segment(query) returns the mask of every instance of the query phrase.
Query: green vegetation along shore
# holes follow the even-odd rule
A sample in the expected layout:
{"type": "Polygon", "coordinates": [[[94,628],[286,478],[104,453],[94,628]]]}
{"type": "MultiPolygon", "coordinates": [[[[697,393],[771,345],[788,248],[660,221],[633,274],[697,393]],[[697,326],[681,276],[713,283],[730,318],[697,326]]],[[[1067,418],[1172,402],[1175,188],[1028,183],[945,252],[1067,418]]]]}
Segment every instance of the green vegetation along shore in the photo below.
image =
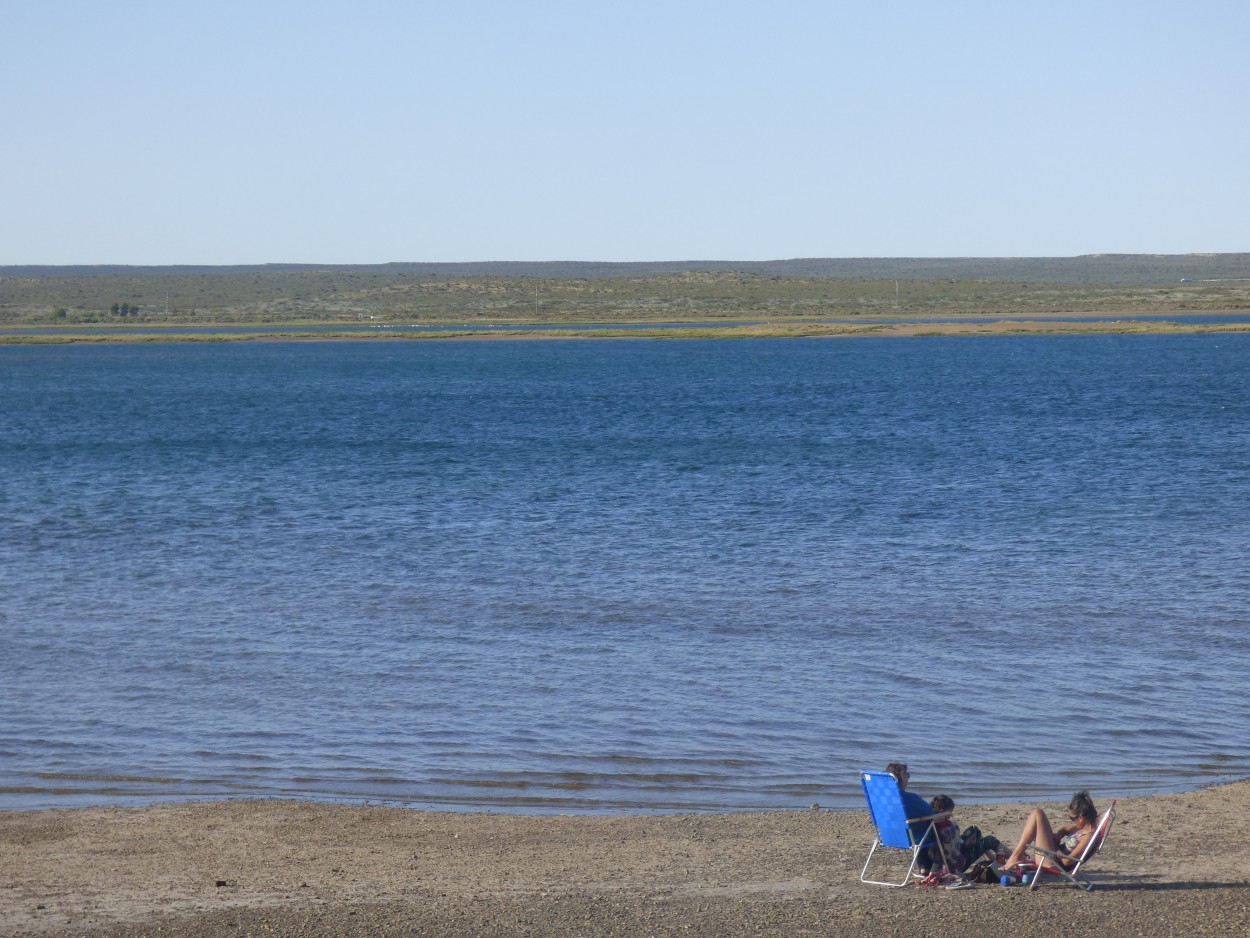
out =
{"type": "Polygon", "coordinates": [[[809,259],[761,262],[700,261],[645,264],[548,263],[331,265],[265,265],[246,267],[76,267],[0,266],[0,327],[71,325],[181,325],[415,323],[476,328],[529,324],[723,323],[767,321],[774,324],[815,320],[970,316],[1030,319],[1076,313],[1115,316],[1250,310],[1250,254],[1193,254],[1189,255],[1094,255],[1070,258],[809,259]]]}

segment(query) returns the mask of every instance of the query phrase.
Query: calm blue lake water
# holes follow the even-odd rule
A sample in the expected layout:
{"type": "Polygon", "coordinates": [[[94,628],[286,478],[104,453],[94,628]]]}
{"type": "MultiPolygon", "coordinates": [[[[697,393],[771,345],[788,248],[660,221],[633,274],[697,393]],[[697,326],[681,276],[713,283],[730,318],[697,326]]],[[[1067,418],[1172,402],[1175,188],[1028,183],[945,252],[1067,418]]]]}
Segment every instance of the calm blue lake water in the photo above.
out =
{"type": "Polygon", "coordinates": [[[1250,571],[1250,335],[723,341],[484,342],[7,347],[0,358],[0,807],[23,808],[232,796],[287,796],[522,811],[710,810],[859,805],[857,770],[900,758],[911,763],[914,789],[967,801],[1177,790],[1250,775],[1250,571]]]}

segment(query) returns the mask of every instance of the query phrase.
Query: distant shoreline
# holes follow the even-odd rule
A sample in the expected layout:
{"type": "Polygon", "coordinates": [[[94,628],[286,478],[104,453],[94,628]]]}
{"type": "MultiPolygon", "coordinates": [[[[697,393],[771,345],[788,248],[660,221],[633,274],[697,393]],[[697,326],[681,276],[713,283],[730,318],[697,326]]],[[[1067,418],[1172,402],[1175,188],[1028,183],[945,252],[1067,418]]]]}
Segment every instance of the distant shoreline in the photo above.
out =
{"type": "MultiPolygon", "coordinates": [[[[562,328],[466,329],[419,332],[375,331],[168,332],[144,333],[135,326],[105,326],[98,332],[67,333],[56,327],[18,327],[32,330],[26,335],[0,335],[0,345],[15,346],[41,345],[260,342],[344,342],[468,340],[502,341],[515,340],[659,339],[828,338],[1041,335],[1152,335],[1250,332],[1250,323],[1188,323],[1175,321],[1125,319],[1091,322],[1077,322],[1033,317],[1019,320],[1005,319],[994,322],[912,321],[902,323],[844,322],[661,326],[562,328]]],[[[179,326],[159,324],[158,328],[175,329],[179,326]]]]}
{"type": "Polygon", "coordinates": [[[1180,317],[1227,311],[1250,316],[1250,254],[1192,255],[1104,255],[1068,258],[805,259],[759,262],[695,261],[627,264],[577,262],[345,265],[276,264],[233,267],[96,267],[0,266],[0,327],[69,325],[131,328],[164,322],[207,325],[271,324],[275,327],[420,323],[470,329],[540,324],[627,326],[749,322],[794,323],[843,319],[858,323],[884,319],[995,317],[1029,320],[1075,315],[1120,318],[1176,313],[1180,317]]]}

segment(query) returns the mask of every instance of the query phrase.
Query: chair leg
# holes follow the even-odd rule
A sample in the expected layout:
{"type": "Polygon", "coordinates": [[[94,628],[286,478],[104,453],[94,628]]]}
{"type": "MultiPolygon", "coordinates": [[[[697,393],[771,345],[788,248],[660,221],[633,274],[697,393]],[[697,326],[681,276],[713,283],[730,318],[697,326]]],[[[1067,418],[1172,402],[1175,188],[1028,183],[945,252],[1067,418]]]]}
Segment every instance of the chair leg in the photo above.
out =
{"type": "Polygon", "coordinates": [[[1050,863],[1050,869],[1065,881],[1087,892],[1093,891],[1093,883],[1087,879],[1080,878],[1080,864],[1070,871],[1065,869],[1054,860],[1039,851],[1035,850],[1035,854],[1038,858],[1037,868],[1029,885],[1030,890],[1034,890],[1045,875],[1054,875],[1043,872],[1048,868],[1046,864],[1050,863]]]}
{"type": "Polygon", "coordinates": [[[883,881],[871,880],[866,878],[868,868],[877,848],[882,844],[878,837],[874,842],[860,876],[861,883],[886,886],[893,888],[899,888],[908,884],[911,880],[912,873],[915,868],[919,858],[919,848],[911,849],[911,862],[901,882],[896,883],[883,881]]]}

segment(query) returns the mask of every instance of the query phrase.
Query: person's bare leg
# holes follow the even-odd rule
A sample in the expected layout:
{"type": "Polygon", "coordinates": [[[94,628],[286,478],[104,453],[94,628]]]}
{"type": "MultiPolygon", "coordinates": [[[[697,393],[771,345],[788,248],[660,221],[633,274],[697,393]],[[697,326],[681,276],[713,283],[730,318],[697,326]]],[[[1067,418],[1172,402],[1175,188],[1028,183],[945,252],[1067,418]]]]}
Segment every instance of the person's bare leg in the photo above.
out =
{"type": "Polygon", "coordinates": [[[1023,858],[1028,845],[1033,841],[1037,826],[1037,819],[1040,812],[1040,808],[1034,808],[1027,819],[1018,843],[1002,866],[1007,869],[1019,863],[1023,858]]]}
{"type": "MultiPolygon", "coordinates": [[[[1058,842],[1048,818],[1043,814],[1039,823],[1036,835],[1036,846],[1052,851],[1058,851],[1059,847],[1058,842]]],[[[1040,856],[1038,867],[1039,871],[1050,862],[1046,857],[1040,856]]]]}
{"type": "Polygon", "coordinates": [[[1054,836],[1047,817],[1040,807],[1036,807],[1030,814],[1024,826],[1019,842],[1006,861],[1001,866],[1005,869],[1015,866],[1025,859],[1027,848],[1036,841],[1043,846],[1049,846],[1045,843],[1041,843],[1041,837],[1047,837],[1050,845],[1054,845],[1054,836]]]}

